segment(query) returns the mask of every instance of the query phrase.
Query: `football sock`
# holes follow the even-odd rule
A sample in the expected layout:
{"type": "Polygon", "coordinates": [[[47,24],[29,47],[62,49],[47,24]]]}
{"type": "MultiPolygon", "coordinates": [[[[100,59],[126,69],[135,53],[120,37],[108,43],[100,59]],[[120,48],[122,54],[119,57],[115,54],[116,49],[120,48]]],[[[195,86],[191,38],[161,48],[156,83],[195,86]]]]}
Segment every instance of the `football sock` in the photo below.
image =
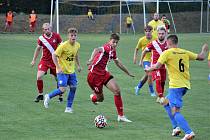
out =
{"type": "Polygon", "coordinates": [[[138,84],[138,88],[141,88],[143,86],[143,82],[141,80],[138,84]]]}
{"type": "Polygon", "coordinates": [[[159,97],[163,97],[163,93],[162,84],[160,80],[156,80],[156,90],[158,94],[159,97]]]}
{"type": "Polygon", "coordinates": [[[49,92],[49,97],[50,99],[58,95],[62,94],[61,90],[59,89],[55,89],[55,90],[50,93],[49,92]]]}
{"type": "Polygon", "coordinates": [[[168,116],[170,119],[173,129],[177,127],[177,123],[171,111],[171,109],[169,105],[170,104],[164,106],[164,107],[168,115],[168,116]]]}
{"type": "Polygon", "coordinates": [[[122,99],[120,95],[116,96],[118,95],[114,95],[114,99],[115,105],[117,109],[118,115],[123,116],[123,104],[122,99]]]}
{"type": "Polygon", "coordinates": [[[176,112],[174,115],[174,117],[179,126],[182,128],[185,133],[186,134],[190,134],[192,131],[189,126],[187,122],[183,116],[180,112],[176,112]]]}
{"type": "Polygon", "coordinates": [[[209,73],[208,79],[210,82],[210,75],[209,73]]]}
{"type": "Polygon", "coordinates": [[[154,91],[153,84],[149,85],[149,87],[150,93],[154,93],[154,91]]]}
{"type": "Polygon", "coordinates": [[[76,90],[76,87],[71,87],[69,93],[68,92],[67,103],[67,107],[70,107],[71,109],[73,102],[76,90]]]}
{"type": "Polygon", "coordinates": [[[43,92],[43,80],[37,80],[37,87],[39,94],[42,94],[43,92]]]}

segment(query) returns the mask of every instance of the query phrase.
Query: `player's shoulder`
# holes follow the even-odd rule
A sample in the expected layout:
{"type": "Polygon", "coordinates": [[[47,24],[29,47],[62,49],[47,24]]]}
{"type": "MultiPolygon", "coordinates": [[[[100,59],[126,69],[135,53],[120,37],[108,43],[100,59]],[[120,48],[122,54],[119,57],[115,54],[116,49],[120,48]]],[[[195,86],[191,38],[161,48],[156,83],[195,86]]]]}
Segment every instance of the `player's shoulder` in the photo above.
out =
{"type": "Polygon", "coordinates": [[[79,42],[75,42],[75,44],[79,49],[80,47],[80,43],[79,42]]]}

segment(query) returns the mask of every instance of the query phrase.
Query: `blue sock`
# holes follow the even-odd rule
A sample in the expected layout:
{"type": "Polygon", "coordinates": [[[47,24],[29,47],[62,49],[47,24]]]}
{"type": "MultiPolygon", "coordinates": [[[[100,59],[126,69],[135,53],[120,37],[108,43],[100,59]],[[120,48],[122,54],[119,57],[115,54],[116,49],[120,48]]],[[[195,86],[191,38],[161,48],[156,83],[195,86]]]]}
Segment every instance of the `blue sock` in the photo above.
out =
{"type": "Polygon", "coordinates": [[[176,112],[174,115],[174,117],[179,126],[184,130],[185,134],[190,134],[192,131],[187,122],[183,116],[180,112],[176,112]]]}
{"type": "Polygon", "coordinates": [[[62,94],[62,93],[60,89],[56,89],[50,93],[49,94],[50,99],[58,95],[62,94]]]}
{"type": "Polygon", "coordinates": [[[138,88],[140,88],[144,85],[143,84],[141,80],[138,84],[138,88]]]}
{"type": "Polygon", "coordinates": [[[173,129],[177,127],[177,123],[175,119],[173,113],[172,115],[171,109],[169,105],[165,105],[164,107],[168,115],[168,116],[170,119],[173,129]]]}
{"type": "Polygon", "coordinates": [[[71,109],[73,102],[76,90],[76,87],[71,87],[69,93],[68,92],[67,103],[67,107],[70,107],[71,109]]]}
{"type": "Polygon", "coordinates": [[[149,87],[150,93],[154,93],[153,84],[149,85],[149,87]]]}

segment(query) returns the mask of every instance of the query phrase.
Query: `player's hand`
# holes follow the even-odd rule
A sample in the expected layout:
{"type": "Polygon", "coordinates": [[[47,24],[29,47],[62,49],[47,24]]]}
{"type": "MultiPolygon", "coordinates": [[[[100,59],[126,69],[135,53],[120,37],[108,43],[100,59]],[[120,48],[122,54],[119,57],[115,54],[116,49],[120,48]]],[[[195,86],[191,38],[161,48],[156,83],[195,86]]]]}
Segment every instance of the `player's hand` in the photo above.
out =
{"type": "Polygon", "coordinates": [[[143,66],[142,61],[139,61],[139,66],[142,67],[143,66]]]}
{"type": "Polygon", "coordinates": [[[35,64],[35,61],[33,59],[31,62],[31,63],[32,68],[35,64]]]}
{"type": "Polygon", "coordinates": [[[56,67],[57,71],[57,73],[62,73],[63,72],[61,68],[60,67],[56,67]]]}
{"type": "Polygon", "coordinates": [[[85,63],[87,63],[87,66],[91,65],[92,62],[89,60],[85,63]]]}
{"type": "Polygon", "coordinates": [[[132,77],[136,77],[132,74],[128,73],[129,76],[132,77]]]}
{"type": "Polygon", "coordinates": [[[77,69],[79,73],[80,71],[81,73],[82,69],[79,65],[77,69]]]}

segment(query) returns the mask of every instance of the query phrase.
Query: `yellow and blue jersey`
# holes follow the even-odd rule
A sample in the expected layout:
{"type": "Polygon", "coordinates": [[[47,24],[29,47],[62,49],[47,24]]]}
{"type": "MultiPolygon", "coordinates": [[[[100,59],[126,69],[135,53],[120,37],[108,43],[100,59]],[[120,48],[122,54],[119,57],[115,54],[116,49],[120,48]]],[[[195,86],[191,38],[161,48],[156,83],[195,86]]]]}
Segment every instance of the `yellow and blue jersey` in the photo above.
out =
{"type": "MultiPolygon", "coordinates": [[[[142,37],[141,37],[138,42],[136,48],[137,49],[141,49],[143,51],[151,41],[155,40],[155,38],[153,35],[152,37],[149,41],[146,37],[146,36],[142,37]]],[[[144,61],[149,61],[150,63],[151,59],[151,52],[150,52],[146,53],[146,54],[143,60],[144,61]]]]}
{"type": "Polygon", "coordinates": [[[65,41],[64,43],[60,44],[58,48],[56,49],[55,53],[58,57],[58,62],[64,74],[71,74],[75,72],[75,58],[77,54],[80,47],[80,44],[77,42],[74,43],[74,45],[71,45],[69,41],[65,41]]]}
{"type": "Polygon", "coordinates": [[[158,62],[162,64],[166,64],[167,69],[169,77],[169,88],[182,88],[186,87],[186,88],[190,89],[190,79],[189,68],[190,66],[189,61],[192,60],[196,60],[198,55],[194,53],[183,49],[177,48],[171,48],[163,52],[158,60],[158,62]]]}

